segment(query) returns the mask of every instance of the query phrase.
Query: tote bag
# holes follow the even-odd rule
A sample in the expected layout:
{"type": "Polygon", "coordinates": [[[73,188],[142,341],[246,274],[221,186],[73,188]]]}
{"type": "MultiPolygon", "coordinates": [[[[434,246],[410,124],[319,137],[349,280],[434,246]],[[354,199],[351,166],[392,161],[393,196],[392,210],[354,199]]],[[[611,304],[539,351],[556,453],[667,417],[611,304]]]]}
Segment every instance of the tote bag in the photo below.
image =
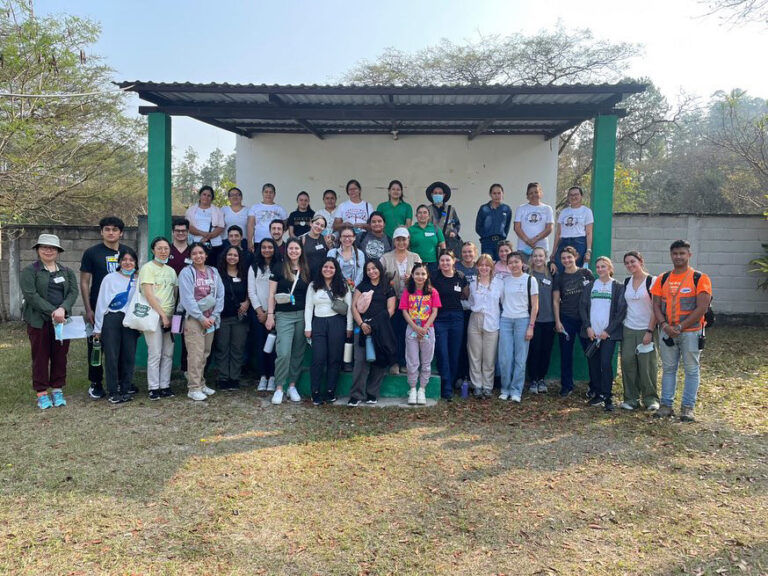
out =
{"type": "Polygon", "coordinates": [[[159,321],[159,314],[149,304],[139,289],[136,289],[126,312],[123,322],[123,326],[143,332],[153,332],[157,329],[159,321]]]}

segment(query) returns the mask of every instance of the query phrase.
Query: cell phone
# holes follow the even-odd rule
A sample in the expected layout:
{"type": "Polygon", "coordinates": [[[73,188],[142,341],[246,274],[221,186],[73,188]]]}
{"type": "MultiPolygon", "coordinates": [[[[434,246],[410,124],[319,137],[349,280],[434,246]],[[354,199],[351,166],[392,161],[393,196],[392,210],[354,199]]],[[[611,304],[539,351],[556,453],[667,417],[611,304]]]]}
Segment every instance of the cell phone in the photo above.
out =
{"type": "Polygon", "coordinates": [[[669,347],[671,347],[675,345],[674,340],[670,337],[669,336],[661,340],[669,347]]]}
{"type": "Polygon", "coordinates": [[[699,336],[698,341],[698,349],[700,350],[704,350],[706,343],[706,336],[702,334],[702,335],[699,336]]]}

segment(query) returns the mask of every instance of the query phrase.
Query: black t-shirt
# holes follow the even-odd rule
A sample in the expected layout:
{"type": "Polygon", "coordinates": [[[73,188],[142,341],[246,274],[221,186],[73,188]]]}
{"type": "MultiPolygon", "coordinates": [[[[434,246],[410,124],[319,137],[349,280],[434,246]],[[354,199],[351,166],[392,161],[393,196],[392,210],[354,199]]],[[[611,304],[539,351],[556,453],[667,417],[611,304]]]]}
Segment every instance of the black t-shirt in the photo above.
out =
{"type": "MultiPolygon", "coordinates": [[[[299,277],[293,290],[294,303],[276,304],[275,312],[285,312],[301,310],[305,309],[306,295],[308,288],[308,284],[303,278],[299,277]]],[[[272,266],[272,275],[271,280],[277,282],[276,294],[282,293],[289,294],[294,284],[294,280],[289,280],[283,276],[283,262],[278,262],[272,266]]]]}
{"type": "Polygon", "coordinates": [[[304,247],[304,252],[310,271],[310,277],[314,278],[317,271],[319,269],[326,258],[328,251],[324,236],[320,236],[317,240],[308,235],[304,235],[302,239],[304,247]]]}
{"type": "Polygon", "coordinates": [[[96,304],[101,283],[106,275],[116,270],[119,264],[118,259],[119,251],[127,246],[120,244],[118,250],[112,250],[102,243],[91,247],[84,252],[81,261],[80,272],[90,273],[92,277],[91,282],[89,296],[90,307],[95,310],[96,304]]]}
{"type": "Polygon", "coordinates": [[[371,317],[376,315],[387,309],[387,300],[391,297],[397,297],[392,286],[383,279],[379,281],[379,285],[375,286],[366,278],[355,288],[362,293],[372,290],[374,291],[371,303],[366,313],[362,314],[363,317],[371,317]]]}
{"type": "Polygon", "coordinates": [[[553,291],[560,291],[560,316],[566,316],[570,318],[579,318],[579,304],[582,292],[584,288],[589,282],[594,280],[594,276],[589,269],[581,268],[576,272],[571,274],[564,272],[555,276],[553,283],[553,291]]]}
{"type": "Polygon", "coordinates": [[[298,210],[291,212],[287,220],[287,226],[294,226],[294,236],[298,237],[306,233],[310,230],[311,220],[314,215],[313,209],[309,209],[303,212],[298,210]]]}
{"type": "Polygon", "coordinates": [[[392,240],[384,233],[379,239],[372,233],[366,232],[357,240],[357,247],[362,251],[363,251],[367,260],[379,260],[383,255],[385,253],[393,250],[392,240]]]}
{"type": "Polygon", "coordinates": [[[240,304],[247,298],[247,279],[241,279],[237,277],[231,277],[226,273],[222,278],[225,291],[224,307],[221,314],[222,317],[233,317],[237,315],[240,304]]]}
{"type": "Polygon", "coordinates": [[[465,275],[461,272],[455,269],[453,277],[447,277],[443,275],[442,271],[438,271],[431,280],[433,288],[436,289],[440,297],[441,305],[440,312],[449,311],[462,311],[461,298],[463,288],[469,285],[465,275]]]}

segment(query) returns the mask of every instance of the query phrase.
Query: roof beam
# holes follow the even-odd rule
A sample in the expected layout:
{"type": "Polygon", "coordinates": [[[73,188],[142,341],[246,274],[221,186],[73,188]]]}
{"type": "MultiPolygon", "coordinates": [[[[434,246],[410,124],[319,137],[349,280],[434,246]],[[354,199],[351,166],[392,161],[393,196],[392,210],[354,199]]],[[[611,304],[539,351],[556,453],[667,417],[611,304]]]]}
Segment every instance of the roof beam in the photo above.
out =
{"type": "Polygon", "coordinates": [[[477,125],[474,129],[468,136],[468,140],[470,141],[474,140],[477,136],[481,134],[493,123],[494,119],[489,119],[484,121],[477,125]]]}
{"type": "Polygon", "coordinates": [[[296,118],[295,121],[300,125],[319,139],[324,141],[324,134],[309,122],[301,118],[296,118]]]}
{"type": "MultiPolygon", "coordinates": [[[[297,116],[296,115],[293,119],[301,126],[321,140],[325,139],[323,133],[305,119],[297,116]]],[[[268,98],[271,103],[280,108],[285,109],[291,109],[290,105],[286,103],[283,99],[276,94],[269,94],[268,98]]]]}
{"type": "Polygon", "coordinates": [[[199,119],[210,118],[221,120],[229,118],[246,118],[275,120],[300,118],[305,121],[320,120],[364,120],[387,121],[474,120],[478,121],[495,120],[544,120],[548,119],[569,120],[582,120],[601,114],[624,116],[626,111],[600,105],[538,105],[516,106],[502,110],[497,107],[478,105],[464,105],[414,106],[391,109],[384,106],[289,106],[260,105],[240,106],[214,104],[210,105],[176,105],[140,106],[138,111],[142,114],[161,112],[174,116],[187,116],[199,119]]]}

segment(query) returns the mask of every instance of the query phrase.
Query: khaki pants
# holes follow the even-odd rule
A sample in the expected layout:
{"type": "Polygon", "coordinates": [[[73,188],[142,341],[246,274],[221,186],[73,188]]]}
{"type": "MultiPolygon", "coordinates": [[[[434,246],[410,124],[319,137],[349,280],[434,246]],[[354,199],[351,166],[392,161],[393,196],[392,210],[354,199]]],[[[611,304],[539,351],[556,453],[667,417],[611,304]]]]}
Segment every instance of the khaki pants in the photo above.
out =
{"type": "Polygon", "coordinates": [[[189,391],[200,390],[205,384],[204,372],[207,359],[210,354],[214,337],[214,332],[207,333],[199,321],[187,315],[184,324],[184,334],[187,351],[187,381],[189,391]]]}
{"type": "Polygon", "coordinates": [[[489,332],[483,330],[484,314],[473,312],[470,317],[467,333],[467,343],[470,371],[470,379],[476,389],[483,389],[491,391],[493,387],[499,335],[498,331],[489,332]]]}

